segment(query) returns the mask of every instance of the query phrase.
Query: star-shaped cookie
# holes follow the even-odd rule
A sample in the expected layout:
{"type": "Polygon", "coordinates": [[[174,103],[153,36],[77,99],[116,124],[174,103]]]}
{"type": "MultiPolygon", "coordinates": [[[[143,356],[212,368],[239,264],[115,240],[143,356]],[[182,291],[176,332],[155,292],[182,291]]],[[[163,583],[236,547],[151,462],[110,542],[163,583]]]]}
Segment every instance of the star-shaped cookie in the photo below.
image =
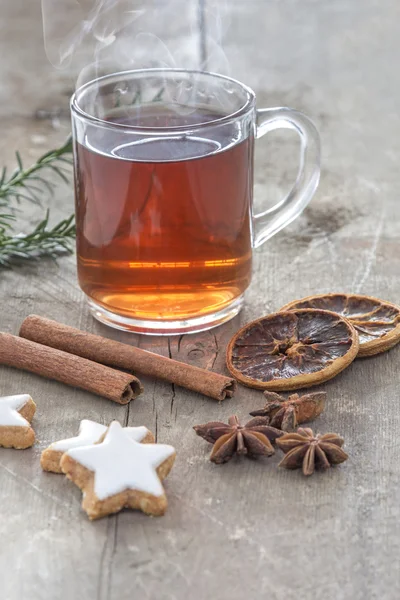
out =
{"type": "MultiPolygon", "coordinates": [[[[92,445],[100,441],[100,438],[107,432],[107,426],[101,424],[90,420],[85,419],[80,422],[78,436],[61,440],[53,443],[41,453],[41,466],[43,470],[55,473],[62,473],[60,463],[62,455],[67,451],[74,448],[92,445]]],[[[131,427],[124,428],[131,438],[138,442],[147,443],[154,442],[154,436],[145,426],[131,427]]]]}
{"type": "Polygon", "coordinates": [[[168,474],[173,465],[176,453],[173,447],[165,444],[143,444],[133,440],[117,421],[113,421],[108,429],[102,442],[96,445],[69,449],[61,458],[61,469],[84,493],[82,506],[91,520],[119,511],[123,508],[139,509],[148,514],[156,516],[164,514],[167,507],[167,499],[161,482],[168,474]]]}
{"type": "Polygon", "coordinates": [[[18,395],[10,396],[0,398],[0,446],[8,448],[24,449],[32,446],[35,441],[35,434],[30,425],[36,410],[36,405],[32,399],[28,394],[22,394],[18,395]]]}

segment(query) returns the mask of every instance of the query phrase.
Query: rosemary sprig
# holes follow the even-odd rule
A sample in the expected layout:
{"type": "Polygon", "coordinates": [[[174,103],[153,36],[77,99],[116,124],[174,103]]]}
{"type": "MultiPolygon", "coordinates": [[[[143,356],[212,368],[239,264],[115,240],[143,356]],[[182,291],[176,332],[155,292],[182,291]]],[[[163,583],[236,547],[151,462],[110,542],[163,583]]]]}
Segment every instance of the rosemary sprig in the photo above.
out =
{"type": "Polygon", "coordinates": [[[7,215],[0,215],[0,220],[3,224],[0,227],[0,266],[9,266],[14,259],[27,259],[38,258],[45,256],[54,258],[61,253],[66,252],[68,253],[72,251],[72,246],[75,235],[74,215],[61,221],[52,228],[48,228],[49,216],[48,210],[44,219],[35,227],[31,233],[23,234],[10,235],[8,219],[1,221],[7,215]]]}
{"type": "Polygon", "coordinates": [[[57,174],[65,183],[69,181],[65,167],[72,164],[72,140],[70,135],[61,147],[43,154],[33,165],[25,169],[19,152],[16,152],[17,167],[8,178],[7,173],[7,167],[3,168],[0,178],[0,206],[8,206],[10,201],[14,199],[18,202],[25,199],[41,204],[39,194],[43,194],[43,188],[46,188],[52,194],[54,185],[43,177],[43,170],[48,169],[57,174]]]}
{"type": "Polygon", "coordinates": [[[0,207],[7,207],[7,211],[3,213],[0,210],[0,267],[10,266],[15,259],[30,259],[44,256],[55,257],[61,253],[72,251],[73,241],[75,237],[75,227],[73,215],[61,221],[49,229],[49,210],[44,219],[29,233],[13,233],[13,226],[15,222],[15,210],[13,206],[13,200],[20,204],[23,199],[40,205],[43,192],[54,193],[54,184],[44,177],[43,172],[47,169],[57,174],[63,181],[68,182],[69,170],[65,170],[65,165],[72,165],[72,140],[70,135],[61,147],[43,154],[29,169],[24,167],[19,153],[16,152],[17,167],[8,178],[6,167],[2,170],[0,178],[0,207]]]}

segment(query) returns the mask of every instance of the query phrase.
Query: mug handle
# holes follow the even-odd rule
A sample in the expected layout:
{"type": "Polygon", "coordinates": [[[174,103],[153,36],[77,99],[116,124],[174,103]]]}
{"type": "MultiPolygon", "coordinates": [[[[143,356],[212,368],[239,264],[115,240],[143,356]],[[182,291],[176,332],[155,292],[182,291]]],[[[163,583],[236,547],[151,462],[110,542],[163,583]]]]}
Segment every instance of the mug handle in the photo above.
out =
{"type": "Polygon", "coordinates": [[[262,212],[253,215],[253,248],[258,247],[294,220],[303,210],[312,198],[318,186],[320,175],[320,138],[316,128],[310,119],[300,112],[285,107],[266,109],[258,109],[256,115],[256,140],[262,137],[269,132],[280,128],[295,130],[300,137],[301,143],[299,168],[296,180],[290,192],[279,202],[272,207],[262,212]]]}

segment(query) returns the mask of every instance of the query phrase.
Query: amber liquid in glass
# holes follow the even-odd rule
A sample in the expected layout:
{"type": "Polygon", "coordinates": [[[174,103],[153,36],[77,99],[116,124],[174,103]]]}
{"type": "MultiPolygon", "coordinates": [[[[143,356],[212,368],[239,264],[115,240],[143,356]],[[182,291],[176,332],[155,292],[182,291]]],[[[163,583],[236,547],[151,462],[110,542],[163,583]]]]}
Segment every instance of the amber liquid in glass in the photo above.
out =
{"type": "MultiPolygon", "coordinates": [[[[223,139],[194,136],[172,136],[153,140],[136,138],[132,143],[120,134],[103,129],[95,138],[88,133],[86,146],[76,144],[76,200],[78,273],[81,287],[87,295],[98,304],[125,317],[155,320],[179,320],[201,316],[221,310],[242,294],[251,281],[251,238],[250,215],[252,176],[251,172],[253,141],[251,137],[239,142],[223,139]]],[[[153,110],[141,114],[140,125],[173,125],[171,116],[153,110]]],[[[185,119],[195,123],[215,119],[219,115],[196,112],[185,119]]],[[[135,125],[135,120],[125,118],[121,123],[135,125]]]]}

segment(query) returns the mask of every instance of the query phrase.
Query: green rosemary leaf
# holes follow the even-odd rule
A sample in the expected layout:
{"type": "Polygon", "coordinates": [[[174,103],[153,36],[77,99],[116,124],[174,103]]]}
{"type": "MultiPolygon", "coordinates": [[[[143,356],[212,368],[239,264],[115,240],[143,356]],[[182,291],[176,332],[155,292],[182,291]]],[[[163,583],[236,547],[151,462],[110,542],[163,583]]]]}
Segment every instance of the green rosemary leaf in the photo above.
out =
{"type": "Polygon", "coordinates": [[[40,176],[36,175],[34,175],[30,177],[31,182],[32,181],[37,181],[46,188],[50,195],[51,194],[52,194],[54,190],[54,185],[53,183],[48,181],[44,178],[40,176]]]}
{"type": "Polygon", "coordinates": [[[47,211],[45,216],[31,232],[27,234],[11,234],[7,233],[5,228],[8,226],[7,215],[0,215],[0,224],[4,221],[4,228],[0,233],[0,266],[11,266],[14,259],[35,259],[45,256],[54,258],[59,255],[66,252],[71,252],[75,235],[75,227],[73,215],[61,221],[52,228],[48,227],[49,219],[49,211],[47,211]]]}
{"type": "Polygon", "coordinates": [[[59,168],[55,166],[53,166],[49,167],[66,183],[70,182],[69,181],[68,178],[63,171],[59,168]]]}
{"type": "Polygon", "coordinates": [[[51,228],[49,224],[49,210],[42,219],[29,233],[14,233],[13,229],[16,219],[15,214],[22,210],[15,207],[15,202],[20,205],[24,200],[40,205],[43,192],[53,193],[55,186],[53,182],[47,180],[45,172],[54,172],[62,180],[69,183],[69,171],[64,168],[72,164],[72,140],[70,135],[62,146],[45,153],[32,165],[28,168],[24,168],[20,153],[16,152],[17,167],[9,176],[5,167],[0,172],[0,207],[5,208],[4,212],[0,211],[0,267],[12,267],[15,260],[36,259],[43,256],[54,258],[63,253],[72,251],[75,234],[74,215],[62,220],[51,228]]]}
{"type": "Polygon", "coordinates": [[[58,160],[59,161],[63,162],[71,166],[73,165],[73,159],[70,159],[59,155],[58,160]]]}
{"type": "Polygon", "coordinates": [[[17,151],[15,152],[19,170],[21,173],[23,170],[23,165],[21,157],[19,152],[17,151]]]}
{"type": "Polygon", "coordinates": [[[10,221],[15,221],[15,215],[9,214],[0,214],[0,224],[3,228],[8,227],[12,226],[11,225],[10,221]]]}
{"type": "Polygon", "coordinates": [[[139,88],[135,94],[135,95],[132,100],[131,104],[134,105],[137,103],[139,104],[141,101],[141,91],[139,88]]]}
{"type": "Polygon", "coordinates": [[[0,188],[2,187],[6,177],[7,172],[7,168],[5,167],[3,167],[0,179],[0,188]]]}
{"type": "MultiPolygon", "coordinates": [[[[59,177],[65,181],[69,181],[63,169],[61,169],[60,164],[70,163],[70,157],[63,156],[72,153],[72,140],[70,135],[63,145],[56,149],[49,151],[44,154],[30,167],[25,169],[19,152],[15,152],[18,166],[11,175],[7,179],[7,171],[3,169],[0,181],[0,205],[4,204],[4,200],[9,200],[23,198],[19,193],[20,188],[30,189],[31,182],[38,178],[43,183],[44,178],[42,174],[45,169],[50,169],[56,172],[59,177]]],[[[50,191],[51,184],[48,182],[43,185],[50,191]]],[[[25,199],[29,199],[29,192],[25,199]]]]}
{"type": "Polygon", "coordinates": [[[24,193],[20,191],[11,192],[13,193],[9,195],[14,199],[15,199],[19,204],[21,200],[26,200],[32,202],[34,202],[34,198],[30,193],[29,195],[24,193]]]}
{"type": "Polygon", "coordinates": [[[158,102],[162,100],[162,97],[164,93],[165,89],[164,87],[161,87],[159,91],[157,93],[152,99],[152,102],[158,102]]]}

